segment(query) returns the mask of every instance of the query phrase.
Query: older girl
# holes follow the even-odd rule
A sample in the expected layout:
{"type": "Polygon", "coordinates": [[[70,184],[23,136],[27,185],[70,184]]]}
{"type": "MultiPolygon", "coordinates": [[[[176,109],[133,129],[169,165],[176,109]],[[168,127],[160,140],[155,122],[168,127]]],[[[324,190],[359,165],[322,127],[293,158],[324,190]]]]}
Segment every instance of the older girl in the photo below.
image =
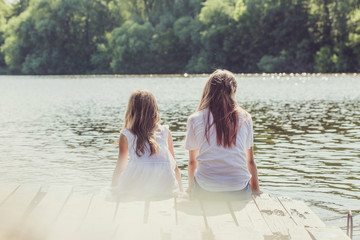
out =
{"type": "Polygon", "coordinates": [[[172,137],[168,127],[160,124],[160,119],[157,104],[155,98],[151,92],[144,90],[136,91],[130,96],[125,117],[125,125],[121,132],[119,143],[119,157],[113,174],[112,187],[113,191],[119,200],[124,199],[142,199],[170,197],[178,191],[182,191],[181,176],[175,160],[172,137]],[[131,156],[128,162],[128,155],[131,156]]]}
{"type": "Polygon", "coordinates": [[[188,167],[189,187],[187,191],[192,192],[195,197],[212,197],[228,195],[238,197],[249,197],[251,193],[256,194],[261,194],[258,182],[257,169],[253,155],[253,132],[251,115],[244,110],[240,108],[235,100],[235,94],[237,87],[236,79],[232,73],[226,70],[216,70],[210,77],[205,85],[197,111],[188,118],[187,127],[187,134],[185,143],[185,147],[189,152],[189,162],[188,167]]]}

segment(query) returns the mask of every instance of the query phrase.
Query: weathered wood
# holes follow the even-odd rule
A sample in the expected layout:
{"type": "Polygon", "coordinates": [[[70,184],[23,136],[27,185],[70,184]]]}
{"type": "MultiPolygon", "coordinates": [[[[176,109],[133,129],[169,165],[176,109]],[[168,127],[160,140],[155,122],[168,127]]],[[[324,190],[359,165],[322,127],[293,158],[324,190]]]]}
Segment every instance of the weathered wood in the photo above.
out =
{"type": "Polygon", "coordinates": [[[125,226],[125,228],[127,224],[135,224],[137,225],[144,224],[144,219],[147,218],[146,215],[145,206],[147,205],[146,202],[142,201],[135,201],[133,202],[120,202],[118,203],[117,212],[116,222],[121,226],[125,226]]]}
{"type": "Polygon", "coordinates": [[[63,210],[59,216],[54,226],[51,230],[46,240],[70,240],[76,233],[79,229],[86,217],[90,206],[93,195],[91,194],[72,193],[63,210]]]}
{"type": "Polygon", "coordinates": [[[43,198],[30,214],[24,223],[21,233],[21,239],[42,239],[46,238],[53,225],[56,221],[67,201],[72,191],[72,187],[68,186],[51,186],[47,191],[43,198]]]}
{"type": "Polygon", "coordinates": [[[26,217],[36,204],[38,197],[40,194],[40,185],[32,185],[24,184],[19,187],[9,198],[6,202],[0,206],[0,239],[4,239],[8,240],[17,239],[21,231],[22,224],[26,217]]]}
{"type": "Polygon", "coordinates": [[[146,224],[134,224],[136,225],[131,224],[126,226],[128,227],[126,228],[119,228],[116,234],[112,239],[137,240],[145,240],[143,239],[150,240],[165,240],[170,239],[170,238],[162,236],[160,230],[158,229],[154,229],[153,226],[146,224]]]}
{"type": "Polygon", "coordinates": [[[213,233],[214,237],[214,239],[219,240],[239,239],[254,240],[263,240],[264,238],[261,234],[253,229],[244,227],[231,226],[227,226],[225,227],[212,227],[211,229],[213,233]]]}
{"type": "Polygon", "coordinates": [[[83,222],[80,226],[78,231],[76,231],[74,235],[71,239],[76,240],[85,240],[112,239],[116,233],[117,224],[113,217],[116,207],[116,202],[109,202],[104,199],[105,198],[96,194],[92,199],[90,205],[88,213],[87,213],[83,222]]]}
{"type": "MultiPolygon", "coordinates": [[[[170,239],[173,240],[207,240],[214,239],[214,237],[210,229],[199,229],[196,227],[189,225],[179,225],[177,226],[172,228],[171,235],[170,239]]],[[[167,240],[167,238],[163,239],[167,240]]]]}
{"type": "Polygon", "coordinates": [[[118,203],[118,209],[116,221],[117,225],[116,233],[114,239],[125,239],[140,240],[144,239],[155,240],[160,239],[160,229],[158,228],[153,229],[151,225],[148,224],[151,218],[151,203],[147,201],[136,201],[134,202],[122,202],[118,203]]]}
{"type": "Polygon", "coordinates": [[[273,234],[278,235],[285,236],[289,236],[289,230],[296,227],[295,223],[287,212],[281,204],[277,198],[270,197],[268,194],[262,194],[254,198],[254,200],[263,217],[273,234]]]}
{"type": "Polygon", "coordinates": [[[149,205],[149,213],[148,220],[147,224],[155,231],[154,235],[156,236],[156,234],[161,234],[162,238],[170,238],[171,234],[171,230],[173,226],[176,226],[176,221],[177,223],[176,215],[175,200],[176,199],[172,198],[170,199],[159,201],[151,201],[149,205]]]}
{"type": "Polygon", "coordinates": [[[186,198],[162,200],[158,201],[112,202],[107,201],[100,195],[85,195],[78,193],[73,193],[71,187],[52,187],[40,190],[40,186],[28,185],[0,185],[0,240],[96,240],[100,239],[107,240],[123,239],[138,240],[146,239],[151,240],[206,240],[247,239],[251,240],[274,239],[309,240],[350,240],[340,228],[328,227],[302,202],[283,197],[277,198],[264,194],[249,201],[230,201],[232,202],[190,200],[186,198]]]}
{"type": "Polygon", "coordinates": [[[241,239],[258,240],[262,240],[263,236],[259,232],[255,231],[252,227],[250,229],[249,221],[244,225],[246,226],[241,226],[242,220],[239,222],[237,218],[237,214],[239,211],[240,202],[233,204],[233,202],[213,201],[201,201],[200,205],[206,218],[206,221],[208,225],[208,229],[199,233],[199,229],[194,230],[190,231],[192,238],[195,232],[195,237],[201,237],[201,239],[214,239],[218,240],[227,239],[241,239]]]}
{"type": "Polygon", "coordinates": [[[214,237],[212,232],[210,228],[208,228],[206,221],[205,223],[206,218],[204,218],[204,214],[201,208],[201,203],[197,200],[189,200],[184,198],[182,199],[178,199],[176,206],[178,218],[178,225],[172,231],[172,236],[171,240],[190,239],[196,240],[205,239],[213,239],[214,237]]]}
{"type": "Polygon", "coordinates": [[[297,226],[289,230],[289,235],[291,240],[312,240],[311,236],[310,235],[303,226],[297,226]]]}
{"type": "Polygon", "coordinates": [[[278,198],[281,203],[295,222],[296,224],[300,226],[311,227],[325,227],[325,224],[321,221],[319,217],[313,213],[309,207],[303,202],[300,201],[296,201],[290,198],[286,197],[282,197],[278,198]]]}
{"type": "Polygon", "coordinates": [[[0,206],[16,191],[19,186],[18,184],[0,184],[0,206]]]}
{"type": "Polygon", "coordinates": [[[340,228],[334,227],[325,227],[321,228],[306,228],[306,229],[310,234],[313,238],[315,240],[350,240],[350,239],[340,228]]]}
{"type": "Polygon", "coordinates": [[[215,240],[230,239],[236,239],[261,240],[263,239],[262,235],[258,232],[256,232],[253,228],[249,228],[240,226],[238,222],[231,202],[217,201],[203,201],[203,208],[210,228],[215,240]]]}
{"type": "Polygon", "coordinates": [[[271,230],[270,229],[261,214],[254,201],[252,200],[250,201],[245,201],[231,202],[233,208],[238,221],[240,227],[244,227],[251,228],[258,232],[263,236],[271,236],[272,234],[271,230]]]}
{"type": "Polygon", "coordinates": [[[195,226],[200,229],[204,229],[206,226],[204,219],[203,212],[202,213],[200,202],[197,200],[189,200],[184,198],[182,199],[178,199],[177,202],[176,206],[178,217],[178,225],[182,225],[186,224],[187,225],[191,225],[195,226]]]}
{"type": "Polygon", "coordinates": [[[209,227],[213,229],[215,227],[220,228],[225,227],[236,227],[237,225],[237,220],[233,218],[233,217],[229,208],[229,205],[224,201],[204,201],[202,202],[203,206],[203,210],[208,223],[209,227]]]}

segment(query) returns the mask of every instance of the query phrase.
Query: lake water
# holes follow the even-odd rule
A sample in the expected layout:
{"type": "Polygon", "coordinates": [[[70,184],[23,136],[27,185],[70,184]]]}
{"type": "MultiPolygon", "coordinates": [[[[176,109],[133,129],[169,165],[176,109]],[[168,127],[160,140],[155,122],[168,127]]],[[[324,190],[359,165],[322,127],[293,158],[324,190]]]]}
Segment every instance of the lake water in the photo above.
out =
{"type": "MultiPolygon", "coordinates": [[[[110,184],[117,157],[118,150],[116,144],[123,121],[128,98],[131,92],[137,89],[148,89],[153,92],[158,102],[163,123],[169,125],[173,135],[176,158],[183,175],[183,183],[187,185],[187,153],[183,147],[187,117],[196,109],[207,75],[186,77],[178,76],[118,76],[41,77],[37,76],[0,76],[0,182],[29,183],[38,183],[46,185],[67,184],[76,186],[78,190],[88,192],[99,191],[110,184]]],[[[354,239],[360,238],[360,75],[280,75],[237,75],[238,83],[237,99],[239,104],[252,114],[254,120],[255,142],[255,156],[258,168],[261,189],[265,192],[278,196],[288,196],[306,202],[317,215],[328,225],[346,228],[346,210],[353,210],[355,225],[354,239]]]]}

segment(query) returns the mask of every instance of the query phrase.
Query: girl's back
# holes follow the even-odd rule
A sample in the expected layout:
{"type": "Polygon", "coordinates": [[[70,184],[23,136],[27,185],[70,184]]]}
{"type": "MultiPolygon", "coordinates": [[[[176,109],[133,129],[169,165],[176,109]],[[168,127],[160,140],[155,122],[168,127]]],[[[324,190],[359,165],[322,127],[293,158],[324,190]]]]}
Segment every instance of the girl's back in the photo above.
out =
{"type": "Polygon", "coordinates": [[[131,94],[125,116],[125,123],[120,135],[119,144],[119,157],[114,171],[112,183],[113,188],[113,192],[117,200],[158,198],[169,197],[179,190],[182,191],[181,176],[175,160],[173,145],[171,134],[167,126],[161,126],[159,112],[157,104],[154,95],[150,92],[146,90],[138,90],[131,94]],[[127,160],[130,155],[130,161],[127,160]]]}
{"type": "MultiPolygon", "coordinates": [[[[244,111],[239,112],[239,120],[236,139],[236,145],[231,147],[225,147],[221,145],[217,145],[216,132],[215,125],[212,125],[209,130],[209,138],[206,140],[205,133],[205,127],[209,110],[205,109],[192,114],[189,118],[187,124],[188,128],[185,146],[186,149],[190,150],[199,149],[197,160],[199,163],[196,174],[196,180],[205,188],[212,191],[233,191],[244,188],[248,183],[251,176],[247,168],[246,155],[245,149],[248,149],[253,146],[252,125],[251,115],[244,111]]],[[[213,118],[210,112],[210,124],[213,124],[213,118]]]]}
{"type": "Polygon", "coordinates": [[[174,163],[174,159],[171,155],[168,148],[168,141],[169,131],[168,126],[164,125],[165,126],[159,125],[157,130],[155,131],[156,141],[158,145],[158,153],[151,155],[150,151],[148,151],[149,147],[148,143],[145,144],[147,150],[145,151],[143,155],[139,156],[136,153],[136,143],[137,139],[136,135],[129,130],[125,128],[121,130],[121,134],[125,135],[127,139],[128,143],[128,147],[130,159],[134,164],[151,163],[170,163],[168,162],[174,163]]]}
{"type": "Polygon", "coordinates": [[[143,155],[139,156],[136,153],[136,144],[137,136],[125,128],[120,132],[127,138],[128,144],[128,148],[130,159],[125,169],[119,179],[119,183],[113,190],[119,199],[127,200],[138,199],[161,198],[171,197],[177,192],[179,188],[175,178],[175,173],[174,171],[176,164],[175,160],[171,154],[168,147],[168,141],[169,131],[167,126],[159,126],[155,133],[158,146],[158,152],[152,155],[150,153],[148,144],[146,144],[146,149],[143,155]]]}

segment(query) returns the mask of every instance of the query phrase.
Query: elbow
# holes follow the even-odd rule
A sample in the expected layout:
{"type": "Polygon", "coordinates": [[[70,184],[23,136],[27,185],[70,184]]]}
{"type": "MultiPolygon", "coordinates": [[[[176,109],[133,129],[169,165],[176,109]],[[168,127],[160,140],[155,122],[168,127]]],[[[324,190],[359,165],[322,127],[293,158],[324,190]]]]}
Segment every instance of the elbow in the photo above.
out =
{"type": "Polygon", "coordinates": [[[188,164],[189,166],[193,166],[196,165],[196,160],[189,160],[188,164]]]}
{"type": "Polygon", "coordinates": [[[247,161],[247,165],[250,166],[254,167],[255,166],[256,168],[256,164],[254,159],[250,159],[247,161]]]}
{"type": "Polygon", "coordinates": [[[197,167],[197,161],[195,160],[191,161],[189,161],[188,166],[189,169],[191,169],[195,170],[197,167]]]}

